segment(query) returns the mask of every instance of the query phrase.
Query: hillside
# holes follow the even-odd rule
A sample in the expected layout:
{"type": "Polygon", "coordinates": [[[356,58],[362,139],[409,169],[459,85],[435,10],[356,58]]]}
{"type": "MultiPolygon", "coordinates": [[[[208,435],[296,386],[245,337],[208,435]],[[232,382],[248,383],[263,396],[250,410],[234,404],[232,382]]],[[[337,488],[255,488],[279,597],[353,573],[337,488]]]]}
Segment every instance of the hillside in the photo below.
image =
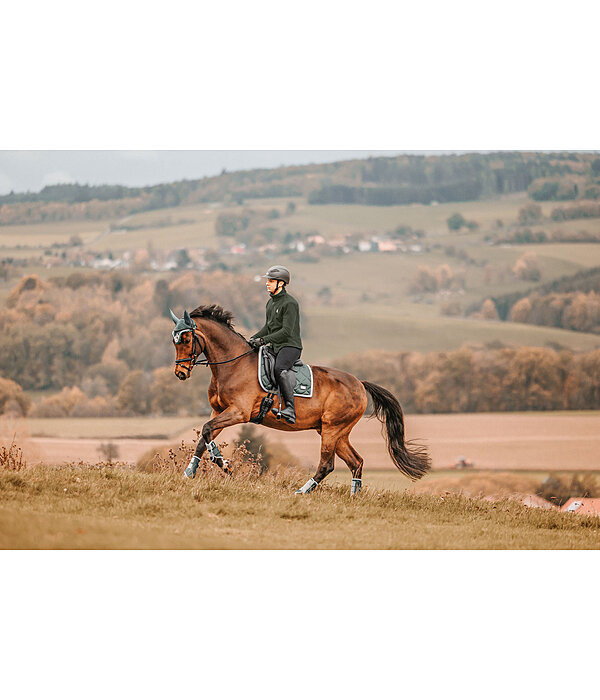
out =
{"type": "MultiPolygon", "coordinates": [[[[36,402],[39,416],[71,415],[75,402],[80,415],[118,416],[120,410],[182,412],[192,400],[196,411],[205,409],[205,376],[170,399],[171,360],[169,305],[178,312],[205,303],[218,303],[234,312],[238,329],[249,337],[261,323],[266,295],[260,275],[276,261],[292,270],[291,292],[301,303],[304,358],[309,363],[334,366],[348,356],[371,351],[447,352],[468,345],[491,348],[530,346],[588,352],[600,347],[599,318],[600,217],[580,197],[595,194],[585,183],[597,180],[599,160],[592,154],[503,153],[381,159],[225,174],[215,178],[137,190],[70,186],[49,188],[36,195],[10,195],[0,206],[9,219],[17,210],[37,223],[0,225],[0,325],[5,335],[0,346],[0,376],[15,378],[36,402]],[[419,203],[379,206],[372,203],[316,204],[312,193],[323,187],[425,187],[478,176],[482,190],[473,201],[419,203]],[[143,372],[144,402],[125,401],[123,385],[142,381],[136,371],[143,372]],[[175,191],[178,197],[149,205],[144,198],[175,191]],[[84,393],[62,393],[59,401],[45,399],[67,387],[82,385],[84,393]],[[558,293],[565,311],[547,320],[546,308],[555,307],[558,293]],[[514,305],[532,300],[532,314],[513,314],[514,305]],[[265,197],[274,184],[288,183],[278,193],[296,196],[265,197]],[[30,323],[44,327],[48,342],[31,332],[30,323]],[[573,207],[591,217],[580,219],[562,214],[573,207]],[[145,202],[136,213],[127,208],[134,198],[145,202]],[[236,196],[245,188],[252,189],[252,200],[236,196]],[[138,356],[138,349],[153,344],[154,351],[138,356]],[[556,188],[544,185],[557,179],[563,184],[556,188]]],[[[26,402],[11,384],[6,401],[26,402]]],[[[590,396],[578,408],[596,408],[590,396]]],[[[582,367],[587,360],[574,358],[569,366],[582,367]]]]}
{"type": "Polygon", "coordinates": [[[337,162],[326,164],[223,173],[219,176],[157,185],[143,188],[132,188],[116,185],[91,186],[76,184],[47,186],[39,193],[12,193],[0,197],[0,225],[68,220],[100,219],[123,216],[143,211],[211,202],[238,202],[262,198],[301,197],[313,204],[362,204],[384,206],[415,203],[448,202],[477,200],[530,190],[533,197],[540,200],[558,200],[573,199],[581,195],[598,197],[600,190],[596,185],[596,157],[592,153],[498,152],[486,154],[476,153],[428,156],[404,155],[337,162]]]}
{"type": "MultiPolygon", "coordinates": [[[[517,300],[537,285],[515,276],[512,270],[525,253],[534,253],[540,272],[539,286],[550,287],[559,279],[577,275],[600,265],[600,244],[587,243],[493,246],[485,239],[501,221],[504,229],[518,228],[518,214],[528,201],[525,195],[512,196],[468,203],[415,206],[374,207],[355,205],[311,205],[301,200],[262,200],[251,205],[257,222],[233,237],[216,234],[219,215],[241,216],[248,206],[198,205],[136,214],[121,222],[72,222],[3,227],[0,231],[0,255],[5,261],[6,278],[0,278],[0,300],[6,299],[21,275],[34,272],[43,279],[66,276],[76,268],[114,267],[129,270],[136,281],[164,279],[171,284],[181,273],[178,250],[185,249],[203,274],[215,269],[251,279],[276,261],[286,265],[294,272],[290,291],[300,299],[303,308],[305,354],[312,362],[330,363],[349,352],[374,348],[427,351],[456,348],[467,342],[481,343],[498,341],[519,345],[557,345],[585,351],[600,346],[600,339],[592,334],[477,317],[485,298],[517,300]],[[412,291],[422,267],[435,274],[447,265],[452,279],[446,289],[412,291]],[[467,221],[477,221],[478,229],[449,230],[447,220],[458,210],[467,221]],[[399,245],[395,253],[374,249],[362,253],[349,245],[368,240],[372,249],[388,239],[399,245]],[[423,236],[406,244],[390,235],[400,227],[423,232],[423,236]],[[230,251],[239,241],[246,241],[243,253],[230,251]],[[320,236],[325,242],[311,246],[307,241],[313,236],[320,236]]],[[[224,300],[219,287],[212,287],[206,300],[228,305],[239,319],[249,319],[245,304],[239,307],[230,293],[224,300]]],[[[202,302],[200,292],[195,296],[192,289],[178,302],[194,306],[202,302]]],[[[585,221],[586,230],[600,232],[600,218],[585,221]]],[[[542,217],[550,216],[551,202],[542,205],[542,217]]],[[[260,310],[260,292],[257,288],[257,314],[260,310]]]]}
{"type": "Polygon", "coordinates": [[[0,471],[0,548],[139,549],[215,548],[414,549],[574,549],[597,548],[599,518],[528,508],[510,500],[494,503],[450,495],[445,497],[368,489],[352,500],[348,487],[324,486],[307,497],[294,497],[293,488],[302,481],[292,472],[259,478],[244,474],[229,480],[211,472],[192,483],[173,473],[147,474],[99,465],[86,468],[34,468],[19,472],[0,471]]]}

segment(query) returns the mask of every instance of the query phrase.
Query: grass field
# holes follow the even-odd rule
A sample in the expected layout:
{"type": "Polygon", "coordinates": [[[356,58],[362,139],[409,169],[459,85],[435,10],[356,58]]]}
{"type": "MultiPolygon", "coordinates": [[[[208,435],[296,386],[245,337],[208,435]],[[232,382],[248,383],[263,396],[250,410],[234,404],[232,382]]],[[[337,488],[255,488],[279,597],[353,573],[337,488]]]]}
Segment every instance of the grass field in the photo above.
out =
{"type": "Polygon", "coordinates": [[[406,350],[424,352],[456,349],[468,343],[484,343],[496,341],[517,346],[524,345],[542,347],[554,342],[574,350],[589,350],[600,347],[600,336],[554,328],[506,322],[475,320],[453,317],[439,317],[432,307],[422,306],[411,314],[401,307],[378,306],[369,309],[365,307],[347,307],[342,309],[330,307],[316,307],[305,313],[306,329],[302,359],[310,364],[335,364],[335,360],[348,354],[361,352],[374,348],[393,351],[406,350]]]}
{"type": "MultiPolygon", "coordinates": [[[[454,464],[461,454],[472,462],[478,470],[518,470],[522,472],[575,471],[600,471],[600,412],[584,412],[550,412],[411,415],[406,415],[406,437],[424,442],[429,449],[435,469],[444,470],[454,464]]],[[[207,421],[209,416],[160,418],[34,419],[0,424],[0,433],[8,443],[14,434],[25,449],[30,463],[41,461],[52,465],[77,461],[92,462],[100,458],[99,446],[110,440],[119,448],[119,460],[134,463],[148,450],[183,440],[189,444],[195,444],[196,432],[207,421]]],[[[365,478],[369,479],[371,473],[386,471],[397,488],[405,488],[410,483],[401,476],[391,461],[381,431],[381,423],[375,418],[364,418],[353,429],[350,440],[365,460],[365,478]]],[[[271,443],[279,442],[308,470],[313,471],[319,459],[320,439],[316,431],[280,431],[254,425],[257,436],[271,443]]],[[[237,439],[240,426],[233,426],[222,431],[216,441],[231,444],[237,439]]],[[[336,458],[336,473],[346,484],[349,480],[349,471],[343,462],[336,458]]]]}
{"type": "MultiPolygon", "coordinates": [[[[15,252],[17,246],[39,247],[50,246],[54,243],[67,244],[72,236],[78,235],[86,245],[102,234],[111,222],[107,221],[75,221],[53,222],[34,224],[12,225],[0,227],[0,249],[4,255],[4,249],[14,248],[11,252],[15,252]]],[[[20,256],[30,255],[31,251],[21,251],[20,256]]]]}
{"type": "Polygon", "coordinates": [[[293,495],[293,488],[303,482],[296,473],[257,477],[244,475],[227,479],[212,471],[192,482],[182,479],[181,474],[163,473],[149,474],[111,467],[64,468],[58,469],[38,467],[16,472],[0,470],[0,548],[68,549],[142,548],[381,549],[478,549],[482,548],[515,549],[593,549],[599,547],[600,519],[537,509],[529,509],[513,501],[488,502],[456,496],[421,495],[369,488],[357,497],[351,498],[347,487],[325,485],[305,498],[293,495]]]}

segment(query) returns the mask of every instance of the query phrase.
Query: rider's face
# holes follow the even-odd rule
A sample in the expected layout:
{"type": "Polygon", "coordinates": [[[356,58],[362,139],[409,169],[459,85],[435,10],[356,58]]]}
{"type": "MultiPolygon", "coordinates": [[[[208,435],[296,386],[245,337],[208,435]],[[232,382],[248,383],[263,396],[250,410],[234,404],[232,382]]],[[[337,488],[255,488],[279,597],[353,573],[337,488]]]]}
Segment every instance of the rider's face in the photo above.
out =
{"type": "Polygon", "coordinates": [[[266,285],[267,289],[269,293],[274,293],[277,287],[278,280],[267,278],[266,285]]]}

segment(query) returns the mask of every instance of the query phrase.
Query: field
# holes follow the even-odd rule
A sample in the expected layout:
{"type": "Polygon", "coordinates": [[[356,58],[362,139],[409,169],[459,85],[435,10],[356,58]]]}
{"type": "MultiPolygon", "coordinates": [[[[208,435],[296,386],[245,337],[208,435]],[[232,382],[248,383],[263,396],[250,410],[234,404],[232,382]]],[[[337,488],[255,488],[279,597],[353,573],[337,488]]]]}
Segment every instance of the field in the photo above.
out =
{"type": "MultiPolygon", "coordinates": [[[[365,491],[357,500],[348,498],[350,474],[341,460],[323,488],[306,499],[293,498],[293,487],[313,473],[320,454],[317,432],[294,433],[256,428],[258,435],[287,449],[299,462],[301,471],[258,480],[242,477],[226,481],[214,475],[190,484],[179,473],[139,473],[134,466],[143,455],[184,441],[190,445],[207,417],[26,419],[17,423],[1,418],[0,431],[4,444],[14,436],[23,447],[30,467],[20,473],[0,473],[0,547],[416,547],[598,547],[598,521],[526,509],[518,501],[495,503],[443,495],[447,492],[499,497],[534,491],[547,475],[600,474],[600,412],[406,416],[407,437],[427,444],[435,469],[424,481],[412,485],[392,466],[378,420],[361,420],[352,434],[352,442],[365,459],[365,491]],[[98,465],[108,442],[115,448],[117,466],[98,465]],[[452,469],[460,455],[475,463],[471,470],[452,469]]],[[[237,272],[252,277],[263,272],[263,259],[224,252],[236,239],[216,237],[215,223],[220,212],[279,211],[279,216],[264,220],[279,233],[319,233],[328,241],[349,234],[383,237],[400,225],[424,230],[423,248],[401,253],[321,253],[317,263],[296,254],[277,254],[269,264],[280,262],[293,270],[290,291],[302,301],[304,361],[333,367],[341,357],[374,349],[424,352],[451,350],[467,344],[502,343],[517,346],[553,346],[585,351],[600,347],[600,335],[546,327],[464,317],[461,312],[491,296],[528,291],[536,282],[517,279],[511,269],[526,251],[536,254],[543,284],[600,264],[600,244],[490,245],[484,238],[514,225],[527,197],[522,193],[479,202],[381,207],[346,205],[311,206],[301,198],[249,200],[243,205],[213,203],[151,211],[114,220],[8,226],[0,228],[0,257],[30,261],[0,283],[0,304],[5,300],[21,274],[34,273],[45,279],[74,271],[59,258],[74,236],[81,238],[81,251],[115,255],[142,248],[164,252],[179,247],[221,249],[221,259],[237,272]],[[434,270],[445,264],[465,280],[465,288],[441,293],[411,291],[411,283],[422,265],[434,270]],[[447,218],[457,212],[479,226],[473,230],[448,231],[447,218]],[[442,308],[448,300],[460,304],[460,316],[443,315],[442,308]],[[294,212],[285,208],[293,200],[294,212]]],[[[557,202],[542,203],[543,221],[530,227],[534,230],[600,233],[600,219],[554,222],[549,217],[557,202]]],[[[216,438],[230,454],[240,427],[231,427],[216,438]]],[[[173,279],[182,272],[136,272],[140,277],[173,279]]]]}
{"type": "MultiPolygon", "coordinates": [[[[316,432],[278,432],[257,426],[258,438],[283,444],[299,462],[300,467],[281,467],[259,478],[241,470],[231,480],[210,466],[193,482],[181,477],[187,458],[169,462],[157,472],[141,473],[132,464],[146,451],[156,454],[163,445],[194,444],[195,432],[207,417],[160,419],[32,419],[22,424],[3,425],[17,433],[30,457],[30,466],[17,472],[0,469],[0,548],[562,548],[598,548],[600,520],[527,507],[520,502],[524,494],[533,494],[549,474],[568,482],[575,472],[597,478],[600,473],[600,412],[444,415],[406,415],[407,438],[426,443],[434,461],[434,471],[420,482],[411,483],[392,466],[377,419],[363,419],[352,433],[352,442],[365,459],[363,494],[352,500],[349,495],[350,473],[339,459],[336,470],[317,491],[302,499],[292,493],[314,470],[320,449],[316,432]],[[99,463],[98,447],[106,440],[119,446],[119,464],[99,463]],[[451,467],[460,455],[475,463],[472,469],[457,470],[451,467]],[[37,453],[48,465],[31,460],[37,453]]],[[[239,427],[226,428],[217,439],[230,458],[239,427]]]]}
{"type": "Polygon", "coordinates": [[[437,316],[433,307],[421,306],[411,314],[403,313],[401,307],[369,307],[368,311],[363,307],[346,308],[316,307],[306,314],[308,335],[303,340],[303,360],[311,364],[335,365],[336,358],[340,358],[347,354],[363,352],[374,348],[393,351],[404,350],[423,352],[457,349],[468,343],[483,343],[496,341],[517,346],[525,345],[541,347],[554,343],[576,350],[591,350],[600,346],[600,336],[555,328],[520,324],[437,316]]]}
{"type": "Polygon", "coordinates": [[[547,549],[598,548],[600,519],[529,508],[512,501],[489,502],[455,496],[421,495],[369,488],[356,498],[350,498],[348,488],[329,484],[306,497],[293,496],[293,488],[303,482],[297,474],[256,477],[246,476],[227,478],[212,472],[190,482],[173,473],[148,474],[112,467],[56,469],[37,467],[18,472],[0,471],[0,548],[156,548],[367,549],[395,548],[452,549],[506,548],[547,549]]]}
{"type": "MultiPolygon", "coordinates": [[[[445,470],[453,466],[459,456],[465,456],[478,470],[567,471],[600,471],[600,412],[544,412],[484,414],[406,415],[406,433],[408,439],[417,439],[428,446],[435,470],[445,470]]],[[[100,444],[110,441],[119,449],[118,459],[133,464],[147,451],[166,444],[176,444],[182,440],[191,444],[195,439],[195,432],[208,420],[208,416],[179,418],[117,418],[32,419],[0,425],[5,442],[14,434],[24,447],[30,462],[42,461],[48,464],[59,464],[77,461],[93,462],[99,458],[100,444]]],[[[351,433],[352,443],[365,459],[365,474],[383,472],[388,474],[387,487],[407,488],[409,482],[402,477],[390,460],[381,431],[381,423],[375,418],[363,418],[351,433]]],[[[316,431],[287,432],[254,426],[257,435],[269,442],[281,442],[306,470],[312,470],[318,461],[320,440],[316,431]]],[[[240,427],[232,426],[221,433],[216,441],[231,444],[237,439],[240,427]]],[[[337,459],[336,473],[347,482],[349,473],[344,463],[337,459]]]]}

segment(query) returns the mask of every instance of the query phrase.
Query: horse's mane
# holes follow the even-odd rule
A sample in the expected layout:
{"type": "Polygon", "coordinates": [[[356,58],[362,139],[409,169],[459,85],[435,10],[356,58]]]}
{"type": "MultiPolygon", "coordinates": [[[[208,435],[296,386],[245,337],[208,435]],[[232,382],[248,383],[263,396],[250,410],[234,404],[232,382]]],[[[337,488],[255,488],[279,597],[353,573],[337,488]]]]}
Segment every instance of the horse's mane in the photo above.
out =
{"type": "Polygon", "coordinates": [[[190,314],[191,317],[202,318],[213,320],[227,327],[235,333],[246,342],[248,342],[246,338],[234,328],[232,321],[234,317],[233,313],[216,304],[210,305],[202,305],[193,310],[190,314]]]}

